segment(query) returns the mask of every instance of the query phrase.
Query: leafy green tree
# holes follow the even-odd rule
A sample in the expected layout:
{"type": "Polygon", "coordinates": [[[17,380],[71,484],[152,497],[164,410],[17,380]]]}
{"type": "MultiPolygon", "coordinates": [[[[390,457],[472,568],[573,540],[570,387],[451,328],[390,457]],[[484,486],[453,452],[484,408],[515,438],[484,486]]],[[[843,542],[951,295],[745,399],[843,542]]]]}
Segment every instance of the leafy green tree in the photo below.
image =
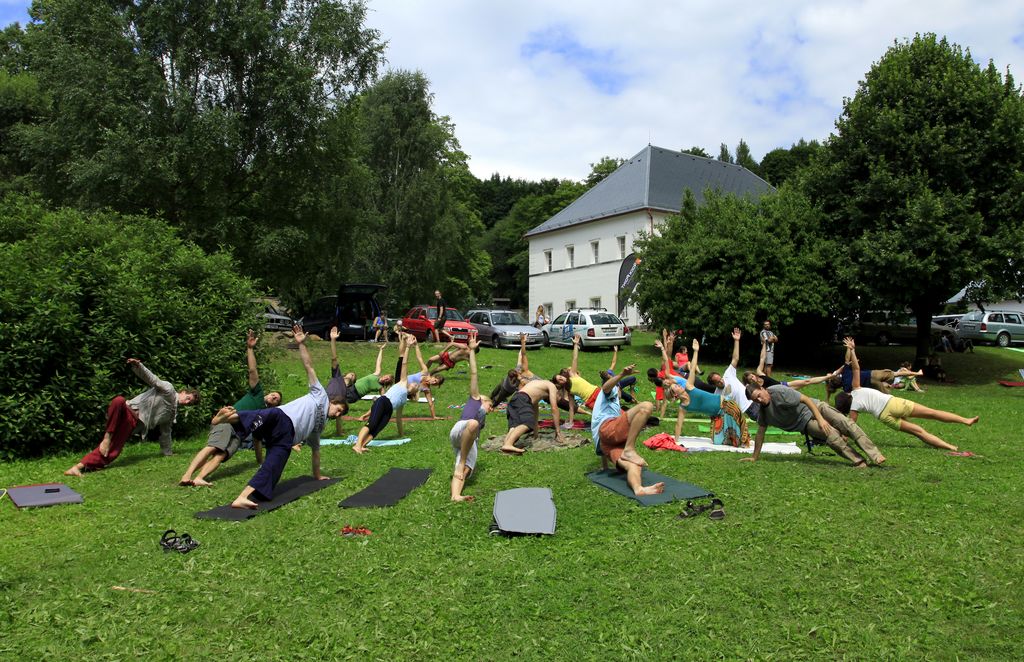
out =
{"type": "Polygon", "coordinates": [[[735,163],[743,167],[759,176],[762,174],[760,165],[752,155],[750,149],[745,140],[741,139],[736,149],[735,163]]]}
{"type": "Polygon", "coordinates": [[[601,158],[599,162],[595,163],[591,163],[591,171],[585,180],[586,187],[591,188],[597,184],[613,172],[626,161],[625,159],[606,156],[601,158]]]}
{"type": "Polygon", "coordinates": [[[570,204],[587,190],[586,184],[563,180],[553,192],[526,196],[515,203],[507,216],[499,221],[487,234],[484,248],[492,257],[495,268],[493,274],[496,295],[510,298],[513,306],[525,306],[528,302],[529,280],[529,245],[524,236],[528,231],[544,222],[570,204]]]}
{"type": "Polygon", "coordinates": [[[28,57],[25,49],[24,40],[25,34],[19,23],[12,23],[0,30],[0,69],[11,74],[21,73],[28,69],[28,57]]]}
{"type": "Polygon", "coordinates": [[[688,149],[679,150],[685,154],[689,154],[706,158],[712,158],[710,154],[705,150],[701,147],[697,146],[693,146],[688,149]]]}
{"type": "Polygon", "coordinates": [[[801,139],[789,148],[776,148],[765,154],[760,163],[761,175],[766,181],[774,186],[780,186],[785,182],[792,180],[800,168],[806,167],[810,163],[813,156],[821,150],[821,145],[816,139],[809,142],[801,139]]]}
{"type": "Polygon", "coordinates": [[[486,228],[492,228],[496,222],[507,215],[515,203],[521,198],[528,195],[543,194],[553,192],[559,184],[559,180],[555,179],[542,180],[538,182],[501,176],[495,172],[490,178],[483,180],[477,180],[474,186],[477,209],[486,228]]]}
{"type": "Polygon", "coordinates": [[[372,175],[371,207],[365,220],[366,231],[357,238],[351,258],[357,274],[372,274],[390,286],[390,306],[399,308],[427,299],[435,289],[441,289],[453,305],[489,294],[490,256],[480,250],[485,229],[475,209],[473,190],[474,180],[468,169],[466,155],[461,151],[449,118],[434,115],[428,79],[420,72],[394,71],[383,77],[359,98],[360,134],[364,162],[372,175]]]}
{"type": "Polygon", "coordinates": [[[720,153],[716,160],[722,161],[728,163],[734,163],[734,159],[728,147],[725,143],[720,143],[720,153]]]}
{"type": "Polygon", "coordinates": [[[47,113],[48,99],[41,89],[36,78],[27,72],[9,73],[0,67],[0,197],[11,191],[31,191],[29,176],[32,164],[18,148],[20,132],[27,129],[47,113]]]}
{"type": "Polygon", "coordinates": [[[1003,77],[992,62],[983,69],[965,50],[930,33],[892,46],[865,76],[854,96],[846,101],[836,130],[808,173],[806,189],[824,213],[823,231],[846,248],[845,258],[837,265],[844,292],[871,307],[898,310],[909,307],[918,321],[917,359],[922,360],[929,353],[930,317],[961,287],[975,282],[977,289],[1019,288],[1024,250],[1024,105],[1019,88],[1008,73],[1003,77]]]}
{"type": "Polygon", "coordinates": [[[724,334],[736,326],[753,333],[766,315],[781,327],[805,313],[827,314],[833,287],[825,275],[833,247],[818,234],[819,215],[802,193],[794,187],[788,186],[760,198],[758,202],[706,190],[703,204],[697,208],[692,191],[686,190],[680,214],[668,217],[657,235],[643,237],[636,243],[640,261],[638,283],[632,299],[645,317],[658,327],[702,329],[710,335],[724,334]]]}

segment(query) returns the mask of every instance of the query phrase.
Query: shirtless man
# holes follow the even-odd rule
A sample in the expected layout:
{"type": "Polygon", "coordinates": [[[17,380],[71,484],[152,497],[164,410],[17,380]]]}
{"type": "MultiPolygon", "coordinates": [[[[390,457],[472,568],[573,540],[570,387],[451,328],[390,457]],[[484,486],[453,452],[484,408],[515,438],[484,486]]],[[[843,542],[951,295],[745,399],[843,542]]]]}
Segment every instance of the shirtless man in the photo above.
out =
{"type": "Polygon", "coordinates": [[[428,358],[426,362],[430,375],[434,375],[440,372],[451,370],[455,365],[461,361],[467,361],[472,351],[467,347],[454,342],[449,342],[441,352],[428,358]],[[436,365],[436,367],[430,367],[436,365]]]}
{"type": "Polygon", "coordinates": [[[637,437],[644,427],[654,408],[651,402],[641,402],[627,412],[621,409],[618,384],[621,379],[635,373],[635,365],[629,365],[623,369],[621,374],[613,376],[604,383],[595,401],[591,425],[592,436],[602,453],[602,463],[607,467],[608,460],[619,469],[626,472],[627,483],[637,496],[659,494],[664,491],[664,483],[660,482],[649,486],[642,486],[642,468],[648,464],[637,452],[635,446],[637,437]]]}
{"type": "Polygon", "coordinates": [[[545,399],[552,405],[552,415],[555,437],[558,442],[564,441],[560,426],[557,390],[552,382],[534,377],[530,378],[511,369],[508,374],[510,381],[518,375],[519,389],[508,402],[507,412],[509,431],[500,450],[508,454],[521,455],[525,451],[513,445],[527,431],[536,431],[538,423],[540,400],[545,399]]]}

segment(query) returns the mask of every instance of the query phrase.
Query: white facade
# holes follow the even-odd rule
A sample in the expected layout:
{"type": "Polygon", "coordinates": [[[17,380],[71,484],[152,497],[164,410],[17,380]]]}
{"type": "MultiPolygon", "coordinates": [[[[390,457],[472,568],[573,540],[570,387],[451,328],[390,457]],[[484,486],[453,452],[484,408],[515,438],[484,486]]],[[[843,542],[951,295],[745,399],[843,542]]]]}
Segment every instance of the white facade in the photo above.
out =
{"type": "MultiPolygon", "coordinates": [[[[626,214],[578,224],[529,237],[529,311],[536,311],[537,307],[543,305],[549,317],[554,317],[570,308],[602,307],[612,312],[618,312],[618,277],[623,258],[633,252],[635,239],[640,231],[649,233],[667,217],[665,212],[644,209],[626,214]]],[[[635,306],[626,306],[622,317],[627,325],[634,326],[640,322],[635,306]]]]}

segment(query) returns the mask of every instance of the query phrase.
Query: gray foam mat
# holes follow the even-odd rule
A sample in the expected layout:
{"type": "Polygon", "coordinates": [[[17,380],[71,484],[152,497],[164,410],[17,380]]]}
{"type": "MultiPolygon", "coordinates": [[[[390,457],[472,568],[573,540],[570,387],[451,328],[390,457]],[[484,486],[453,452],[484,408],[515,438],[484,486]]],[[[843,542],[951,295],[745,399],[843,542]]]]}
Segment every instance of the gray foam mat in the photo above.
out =
{"type": "Polygon", "coordinates": [[[12,487],[7,490],[8,495],[12,502],[19,508],[43,507],[62,504],[75,503],[83,503],[83,496],[63,483],[51,483],[46,484],[12,487]]]}
{"type": "Polygon", "coordinates": [[[550,535],[555,533],[557,514],[551,490],[547,488],[519,488],[497,492],[495,496],[493,512],[495,525],[500,532],[515,534],[543,534],[550,535]]]}

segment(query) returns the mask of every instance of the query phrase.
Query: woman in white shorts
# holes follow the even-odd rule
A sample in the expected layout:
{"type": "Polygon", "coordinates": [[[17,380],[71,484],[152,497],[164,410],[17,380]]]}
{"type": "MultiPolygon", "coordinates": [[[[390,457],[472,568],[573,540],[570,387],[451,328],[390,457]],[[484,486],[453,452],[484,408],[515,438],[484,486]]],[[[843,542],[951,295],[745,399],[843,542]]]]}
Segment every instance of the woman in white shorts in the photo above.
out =
{"type": "Polygon", "coordinates": [[[838,393],[835,408],[855,421],[859,412],[863,411],[872,414],[888,427],[916,436],[927,444],[947,450],[958,451],[957,447],[928,432],[918,424],[909,422],[909,418],[929,419],[972,426],[978,421],[978,417],[968,418],[946,411],[932,409],[911,401],[870,388],[862,388],[860,384],[860,371],[853,338],[846,338],[844,342],[853,372],[853,390],[850,394],[838,393]]]}

